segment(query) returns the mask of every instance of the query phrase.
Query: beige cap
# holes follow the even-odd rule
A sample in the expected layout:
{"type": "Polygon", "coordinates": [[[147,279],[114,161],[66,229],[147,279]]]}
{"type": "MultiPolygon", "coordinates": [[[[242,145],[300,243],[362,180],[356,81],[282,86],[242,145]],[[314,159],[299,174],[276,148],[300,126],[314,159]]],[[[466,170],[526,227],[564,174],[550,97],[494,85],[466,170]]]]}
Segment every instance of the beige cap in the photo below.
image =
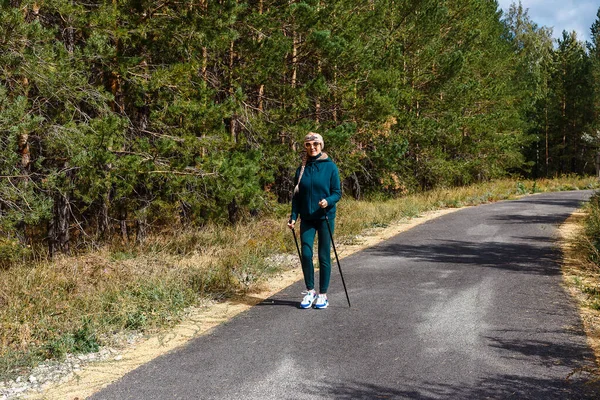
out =
{"type": "Polygon", "coordinates": [[[305,136],[304,140],[305,144],[307,142],[316,141],[320,143],[323,150],[324,146],[324,141],[321,135],[317,133],[314,132],[310,132],[305,136]]]}

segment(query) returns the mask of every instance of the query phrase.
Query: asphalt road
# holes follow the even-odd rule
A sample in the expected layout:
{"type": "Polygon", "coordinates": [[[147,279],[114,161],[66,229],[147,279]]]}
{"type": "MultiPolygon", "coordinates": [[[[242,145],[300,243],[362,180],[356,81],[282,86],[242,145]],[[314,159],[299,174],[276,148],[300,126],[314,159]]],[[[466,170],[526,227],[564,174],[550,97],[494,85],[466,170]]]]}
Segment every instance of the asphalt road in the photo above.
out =
{"type": "Polygon", "coordinates": [[[330,307],[325,310],[302,310],[297,308],[303,286],[297,283],[179,350],[166,354],[130,373],[92,398],[99,399],[505,399],[600,399],[600,387],[587,383],[589,376],[577,371],[593,365],[593,354],[587,345],[575,305],[561,286],[560,255],[555,242],[557,228],[590,194],[590,190],[536,195],[521,199],[463,209],[418,226],[376,246],[341,260],[352,306],[348,308],[336,265],[329,295],[330,307]]]}

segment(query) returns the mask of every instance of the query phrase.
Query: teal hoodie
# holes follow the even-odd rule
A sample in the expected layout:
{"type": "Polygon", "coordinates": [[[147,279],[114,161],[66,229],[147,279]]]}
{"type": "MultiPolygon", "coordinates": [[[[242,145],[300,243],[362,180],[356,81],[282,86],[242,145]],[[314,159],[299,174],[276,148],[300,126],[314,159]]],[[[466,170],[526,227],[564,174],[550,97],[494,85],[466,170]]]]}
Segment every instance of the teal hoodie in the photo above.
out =
{"type": "MultiPolygon", "coordinates": [[[[291,220],[297,220],[299,215],[303,220],[315,220],[324,219],[326,211],[328,217],[332,219],[336,216],[336,204],[341,197],[341,188],[338,168],[334,162],[323,152],[319,156],[308,158],[305,169],[299,184],[299,191],[293,195],[292,204],[291,220]],[[328,206],[324,210],[317,204],[323,199],[327,200],[328,206]]],[[[294,184],[298,184],[298,179],[301,168],[300,166],[295,173],[294,184]]]]}

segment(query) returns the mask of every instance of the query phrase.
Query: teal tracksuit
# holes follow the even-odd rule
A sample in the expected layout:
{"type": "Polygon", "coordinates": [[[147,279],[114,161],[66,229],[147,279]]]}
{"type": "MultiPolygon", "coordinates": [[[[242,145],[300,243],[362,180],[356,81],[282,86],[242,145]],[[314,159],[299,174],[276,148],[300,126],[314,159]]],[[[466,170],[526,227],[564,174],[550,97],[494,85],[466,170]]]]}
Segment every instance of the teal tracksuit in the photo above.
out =
{"type": "Polygon", "coordinates": [[[314,289],[313,245],[316,233],[318,236],[319,280],[320,293],[326,293],[328,289],[331,271],[331,259],[330,252],[331,244],[325,214],[327,214],[333,234],[336,211],[336,204],[341,196],[341,188],[338,167],[325,153],[319,155],[308,159],[302,176],[298,184],[301,167],[296,171],[294,183],[298,185],[299,190],[292,199],[292,207],[291,220],[301,219],[300,232],[302,248],[302,265],[305,283],[308,290],[314,289]],[[324,198],[329,205],[323,210],[318,204],[324,198]]]}

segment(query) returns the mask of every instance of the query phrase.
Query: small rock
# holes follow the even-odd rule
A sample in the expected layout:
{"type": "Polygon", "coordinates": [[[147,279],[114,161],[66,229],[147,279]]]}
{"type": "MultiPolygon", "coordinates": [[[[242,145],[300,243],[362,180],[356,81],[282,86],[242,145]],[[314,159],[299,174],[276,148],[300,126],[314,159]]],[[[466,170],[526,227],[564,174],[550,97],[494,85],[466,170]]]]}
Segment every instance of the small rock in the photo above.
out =
{"type": "Polygon", "coordinates": [[[121,355],[117,355],[114,359],[115,361],[119,361],[122,360],[123,356],[121,355]]]}
{"type": "Polygon", "coordinates": [[[37,382],[37,378],[35,376],[31,375],[28,380],[29,380],[30,383],[35,383],[37,382]]]}
{"type": "Polygon", "coordinates": [[[15,394],[19,394],[24,392],[29,389],[28,388],[27,386],[22,386],[14,389],[13,391],[15,394]]]}

